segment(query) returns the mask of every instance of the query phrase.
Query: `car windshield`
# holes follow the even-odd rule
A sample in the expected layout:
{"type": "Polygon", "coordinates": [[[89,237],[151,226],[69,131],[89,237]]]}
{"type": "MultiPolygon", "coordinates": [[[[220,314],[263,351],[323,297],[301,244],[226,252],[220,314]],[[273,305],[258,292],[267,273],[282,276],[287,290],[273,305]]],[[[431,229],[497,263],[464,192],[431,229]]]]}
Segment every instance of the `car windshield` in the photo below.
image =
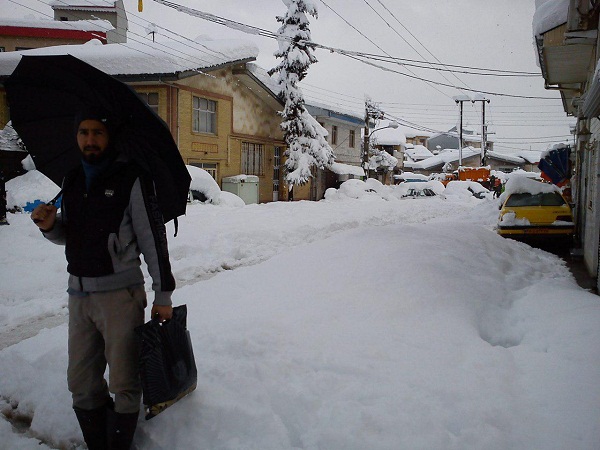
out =
{"type": "Polygon", "coordinates": [[[504,206],[520,207],[518,206],[560,206],[566,203],[565,202],[561,195],[555,192],[549,193],[540,193],[536,194],[526,193],[517,193],[510,195],[504,206]]]}

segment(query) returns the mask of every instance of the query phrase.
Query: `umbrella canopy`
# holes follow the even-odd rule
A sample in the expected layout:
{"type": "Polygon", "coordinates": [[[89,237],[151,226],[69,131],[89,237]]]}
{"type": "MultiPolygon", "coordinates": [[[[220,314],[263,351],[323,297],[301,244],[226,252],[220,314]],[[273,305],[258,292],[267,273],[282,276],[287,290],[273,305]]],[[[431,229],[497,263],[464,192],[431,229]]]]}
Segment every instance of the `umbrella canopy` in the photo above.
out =
{"type": "Polygon", "coordinates": [[[118,151],[127,154],[152,175],[156,187],[158,199],[165,222],[185,213],[189,187],[191,179],[167,125],[138,95],[133,89],[109,75],[70,55],[53,55],[49,56],[23,56],[17,67],[5,83],[11,114],[12,125],[22,139],[38,170],[60,185],[67,172],[80,163],[81,155],[76,143],[75,117],[84,109],[92,107],[99,108],[107,112],[116,126],[111,132],[111,141],[118,151]]]}

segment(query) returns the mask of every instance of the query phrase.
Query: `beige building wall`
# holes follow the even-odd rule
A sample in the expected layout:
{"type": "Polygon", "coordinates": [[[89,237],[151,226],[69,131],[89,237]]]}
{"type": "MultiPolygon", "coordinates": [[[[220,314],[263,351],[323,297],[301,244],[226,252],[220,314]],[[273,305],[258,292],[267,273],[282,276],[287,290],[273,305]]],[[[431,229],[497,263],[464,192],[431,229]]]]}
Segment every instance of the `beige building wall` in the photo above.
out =
{"type": "MultiPolygon", "coordinates": [[[[274,182],[275,146],[280,147],[282,156],[284,144],[282,132],[279,127],[280,116],[251,90],[238,80],[233,74],[233,68],[227,68],[206,74],[200,74],[181,80],[174,85],[178,88],[177,101],[177,129],[174,134],[184,161],[188,164],[199,164],[216,168],[215,179],[221,187],[223,178],[242,174],[242,147],[244,142],[263,146],[264,151],[263,166],[263,173],[259,175],[259,202],[274,201],[274,182]],[[216,134],[193,132],[192,107],[194,96],[208,99],[217,102],[217,129],[216,134]]],[[[283,183],[280,176],[278,199],[284,199],[283,183]]]]}

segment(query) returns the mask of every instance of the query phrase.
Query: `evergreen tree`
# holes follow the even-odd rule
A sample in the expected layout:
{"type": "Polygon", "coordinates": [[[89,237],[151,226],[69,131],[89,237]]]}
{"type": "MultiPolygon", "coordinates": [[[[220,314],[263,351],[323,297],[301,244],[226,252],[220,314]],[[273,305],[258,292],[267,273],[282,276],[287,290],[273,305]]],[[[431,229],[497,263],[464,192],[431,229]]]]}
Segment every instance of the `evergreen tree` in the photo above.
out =
{"type": "Polygon", "coordinates": [[[273,54],[282,60],[277,66],[269,71],[269,75],[278,74],[277,82],[280,89],[279,95],[286,102],[281,114],[283,118],[281,125],[287,146],[286,154],[286,180],[291,186],[305,183],[311,178],[311,167],[315,166],[322,169],[331,165],[334,159],[333,151],[325,139],[327,132],[306,110],[303,95],[298,83],[306,76],[308,67],[317,61],[313,54],[315,46],[309,42],[311,38],[307,13],[317,18],[317,10],[312,0],[281,0],[288,8],[286,15],[275,17],[282,25],[278,31],[279,50],[273,54]]]}

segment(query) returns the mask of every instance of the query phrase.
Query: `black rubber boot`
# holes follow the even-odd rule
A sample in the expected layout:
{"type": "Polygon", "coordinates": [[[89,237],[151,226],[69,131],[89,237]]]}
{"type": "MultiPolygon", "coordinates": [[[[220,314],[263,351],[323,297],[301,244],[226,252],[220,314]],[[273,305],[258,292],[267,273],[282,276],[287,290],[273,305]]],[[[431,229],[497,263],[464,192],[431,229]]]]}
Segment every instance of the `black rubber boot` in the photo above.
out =
{"type": "Polygon", "coordinates": [[[85,410],[75,407],[73,408],[75,412],[83,434],[83,436],[89,450],[107,450],[107,406],[103,406],[92,410],[85,410]]]}
{"type": "Polygon", "coordinates": [[[133,413],[118,413],[109,408],[107,422],[108,427],[107,440],[107,450],[129,450],[131,446],[137,425],[139,414],[139,412],[133,413]]]}

